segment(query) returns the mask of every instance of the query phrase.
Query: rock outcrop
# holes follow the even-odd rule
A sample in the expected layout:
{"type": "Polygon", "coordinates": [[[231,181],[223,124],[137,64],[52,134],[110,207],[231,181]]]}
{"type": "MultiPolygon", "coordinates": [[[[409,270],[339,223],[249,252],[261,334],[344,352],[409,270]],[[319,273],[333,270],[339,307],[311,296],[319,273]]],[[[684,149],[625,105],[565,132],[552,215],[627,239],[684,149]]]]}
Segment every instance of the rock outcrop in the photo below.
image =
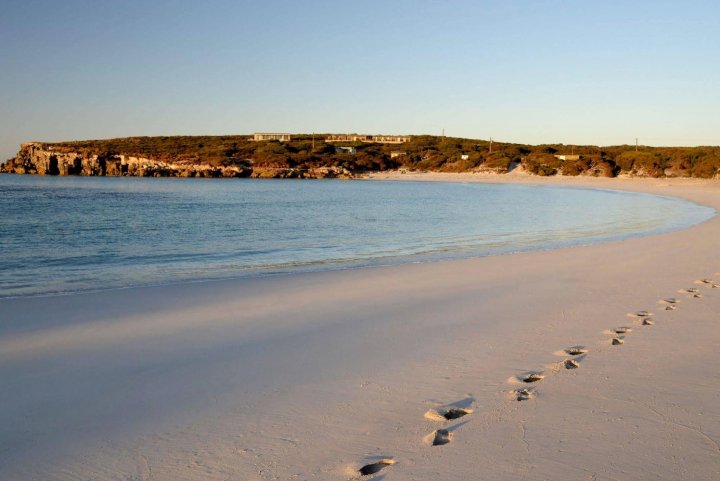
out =
{"type": "Polygon", "coordinates": [[[6,173],[67,176],[71,175],[84,176],[113,176],[235,178],[249,177],[256,178],[353,178],[353,172],[341,167],[324,167],[305,169],[279,168],[254,166],[252,160],[241,161],[229,166],[220,166],[199,162],[184,161],[180,162],[170,162],[149,158],[118,154],[85,154],[72,151],[64,147],[58,147],[36,142],[22,144],[17,156],[0,165],[0,172],[6,173]]]}

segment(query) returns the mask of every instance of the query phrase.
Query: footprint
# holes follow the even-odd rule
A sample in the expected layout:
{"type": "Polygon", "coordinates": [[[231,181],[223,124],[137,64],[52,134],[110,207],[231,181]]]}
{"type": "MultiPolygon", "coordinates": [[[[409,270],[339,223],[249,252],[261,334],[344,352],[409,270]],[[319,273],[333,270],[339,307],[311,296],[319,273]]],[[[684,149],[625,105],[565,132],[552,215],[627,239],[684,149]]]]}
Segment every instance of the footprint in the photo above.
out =
{"type": "Polygon", "coordinates": [[[649,317],[642,319],[642,325],[649,326],[653,325],[654,323],[653,319],[649,317]]]}
{"type": "Polygon", "coordinates": [[[536,372],[532,372],[526,374],[521,377],[521,381],[525,383],[532,383],[537,382],[541,380],[545,377],[542,373],[536,372]]]}
{"type": "Polygon", "coordinates": [[[714,281],[711,279],[703,278],[705,279],[700,279],[695,281],[696,284],[713,284],[714,281]]]}
{"type": "Polygon", "coordinates": [[[377,462],[365,465],[359,469],[360,476],[366,476],[371,475],[377,473],[383,469],[396,463],[394,459],[387,458],[389,459],[383,459],[377,462]]]}
{"type": "Polygon", "coordinates": [[[428,410],[424,415],[425,418],[435,421],[443,422],[449,420],[454,420],[467,415],[473,413],[472,407],[475,400],[471,395],[467,397],[454,402],[443,405],[437,408],[428,410]]]}
{"type": "Polygon", "coordinates": [[[569,370],[572,369],[576,369],[580,367],[580,365],[576,360],[572,359],[568,359],[564,361],[564,367],[569,370]]]}
{"type": "Polygon", "coordinates": [[[437,421],[454,420],[463,417],[472,413],[473,411],[472,409],[460,408],[453,407],[448,409],[430,410],[426,412],[424,416],[425,418],[437,421]]]}
{"type": "Polygon", "coordinates": [[[691,297],[696,298],[702,298],[702,295],[698,293],[696,293],[691,297]]]}
{"type": "Polygon", "coordinates": [[[582,346],[572,346],[574,347],[567,348],[563,351],[567,354],[573,356],[577,356],[583,354],[587,354],[588,350],[582,346]]]}
{"type": "Polygon", "coordinates": [[[612,340],[612,345],[621,345],[624,343],[624,339],[620,337],[614,337],[612,340]]]}
{"type": "Polygon", "coordinates": [[[678,307],[675,305],[667,305],[665,308],[665,310],[674,310],[678,307]]]}
{"type": "Polygon", "coordinates": [[[720,288],[720,284],[714,283],[712,283],[711,286],[711,288],[720,288]]]}
{"type": "Polygon", "coordinates": [[[470,422],[468,419],[464,421],[460,421],[441,429],[436,430],[423,437],[423,443],[433,446],[441,446],[447,444],[453,440],[454,432],[470,422]]]}
{"type": "Polygon", "coordinates": [[[652,314],[652,313],[646,310],[640,310],[633,314],[637,317],[644,317],[651,316],[652,314]]]}
{"type": "Polygon", "coordinates": [[[473,412],[473,410],[469,409],[453,408],[445,412],[442,416],[447,420],[452,420],[460,418],[473,412]]]}
{"type": "Polygon", "coordinates": [[[672,297],[668,298],[666,298],[661,301],[662,302],[663,302],[670,305],[674,305],[680,302],[677,300],[679,299],[672,297]]]}
{"type": "Polygon", "coordinates": [[[452,436],[449,430],[445,429],[439,429],[434,432],[434,436],[432,442],[432,446],[441,446],[450,443],[452,436]]]}
{"type": "Polygon", "coordinates": [[[632,328],[624,326],[620,327],[618,327],[613,330],[616,334],[626,334],[632,332],[632,328]]]}
{"type": "Polygon", "coordinates": [[[535,395],[535,391],[531,389],[525,388],[514,391],[513,394],[514,394],[517,401],[523,401],[528,400],[534,397],[535,395]]]}
{"type": "Polygon", "coordinates": [[[684,288],[686,289],[682,289],[678,292],[690,294],[698,293],[700,291],[696,288],[684,288]]]}

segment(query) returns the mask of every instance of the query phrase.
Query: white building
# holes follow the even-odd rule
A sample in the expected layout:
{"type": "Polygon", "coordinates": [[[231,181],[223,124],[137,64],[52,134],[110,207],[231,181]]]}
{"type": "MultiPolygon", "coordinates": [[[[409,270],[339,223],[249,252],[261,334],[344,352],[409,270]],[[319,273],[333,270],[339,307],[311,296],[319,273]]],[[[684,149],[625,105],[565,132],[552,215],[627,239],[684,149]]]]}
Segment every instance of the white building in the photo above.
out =
{"type": "Polygon", "coordinates": [[[291,134],[287,133],[255,133],[252,141],[269,141],[274,140],[286,142],[291,140],[291,134]]]}
{"type": "Polygon", "coordinates": [[[331,134],[324,140],[327,142],[354,142],[377,143],[403,143],[410,142],[411,138],[410,136],[389,135],[377,135],[355,134],[331,134]]]}
{"type": "Polygon", "coordinates": [[[351,146],[338,146],[334,148],[336,152],[337,153],[356,154],[356,148],[351,146]]]}
{"type": "Polygon", "coordinates": [[[554,157],[560,160],[567,161],[575,161],[580,159],[580,155],[576,154],[556,154],[558,155],[554,155],[554,157]]]}

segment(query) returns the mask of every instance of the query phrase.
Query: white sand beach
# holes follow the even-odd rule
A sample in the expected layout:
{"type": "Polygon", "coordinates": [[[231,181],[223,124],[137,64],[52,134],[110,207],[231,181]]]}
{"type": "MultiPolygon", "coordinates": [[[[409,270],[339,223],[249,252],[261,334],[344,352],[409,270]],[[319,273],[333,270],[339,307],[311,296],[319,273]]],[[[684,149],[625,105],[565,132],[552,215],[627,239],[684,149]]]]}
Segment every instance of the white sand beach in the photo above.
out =
{"type": "MultiPolygon", "coordinates": [[[[396,461],[365,480],[717,480],[720,474],[720,289],[699,280],[720,281],[720,216],[687,230],[590,246],[471,259],[274,277],[0,300],[0,480],[359,480],[358,468],[383,458],[396,461]],[[473,411],[449,422],[437,416],[453,406],[473,411]],[[612,345],[613,328],[631,327],[620,345],[612,345]],[[436,430],[447,429],[450,443],[432,446],[436,430]],[[521,378],[532,371],[545,375],[539,382],[523,383],[521,378]],[[562,350],[577,345],[588,351],[575,357],[562,350]],[[515,390],[530,388],[529,399],[518,402],[515,390]],[[640,310],[650,311],[653,325],[642,325],[640,310]],[[565,369],[564,360],[576,357],[578,368],[565,369]]],[[[616,179],[397,173],[373,178],[424,180],[543,183],[638,191],[675,196],[720,209],[720,182],[685,179],[616,179]]]]}

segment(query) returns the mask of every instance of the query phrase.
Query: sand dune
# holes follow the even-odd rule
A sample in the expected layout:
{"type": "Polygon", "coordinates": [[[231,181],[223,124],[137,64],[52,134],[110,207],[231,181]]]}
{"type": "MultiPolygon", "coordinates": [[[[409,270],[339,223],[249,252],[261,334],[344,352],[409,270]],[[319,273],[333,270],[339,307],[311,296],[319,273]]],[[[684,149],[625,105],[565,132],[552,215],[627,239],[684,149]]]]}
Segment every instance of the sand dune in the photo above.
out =
{"type": "MultiPolygon", "coordinates": [[[[279,277],[110,291],[65,296],[0,300],[0,480],[341,480],[346,479],[435,480],[501,479],[506,480],[711,480],[720,478],[720,316],[720,218],[715,218],[685,231],[585,247],[474,259],[279,277]]],[[[719,181],[558,178],[550,180],[513,176],[515,182],[551,182],[599,188],[626,189],[677,196],[720,209],[719,181]]],[[[488,176],[395,175],[416,180],[508,181],[488,176]]]]}

